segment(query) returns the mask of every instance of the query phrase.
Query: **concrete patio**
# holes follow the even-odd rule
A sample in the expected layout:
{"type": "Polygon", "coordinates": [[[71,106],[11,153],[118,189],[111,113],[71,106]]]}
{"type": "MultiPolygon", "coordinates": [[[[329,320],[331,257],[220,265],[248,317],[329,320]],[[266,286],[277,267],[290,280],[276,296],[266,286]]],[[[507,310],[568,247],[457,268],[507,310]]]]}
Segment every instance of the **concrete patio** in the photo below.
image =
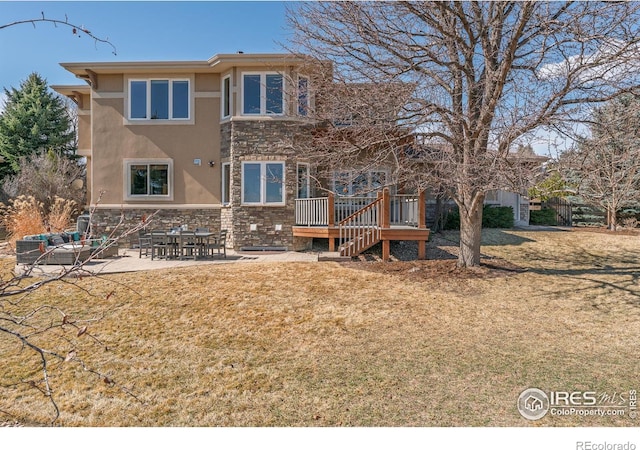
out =
{"type": "MultiPolygon", "coordinates": [[[[227,250],[227,258],[219,257],[211,259],[196,260],[156,259],[152,260],[147,255],[140,258],[138,249],[120,249],[116,257],[105,259],[95,259],[87,262],[84,266],[84,272],[95,274],[102,274],[132,272],[150,270],[166,269],[215,264],[248,263],[281,262],[317,262],[319,258],[319,253],[254,251],[248,252],[238,252],[231,250],[227,250]]],[[[48,265],[38,265],[32,270],[32,275],[36,276],[40,275],[44,276],[58,274],[62,271],[67,270],[72,266],[48,265]]],[[[18,264],[15,269],[16,274],[24,273],[26,265],[18,264]]]]}

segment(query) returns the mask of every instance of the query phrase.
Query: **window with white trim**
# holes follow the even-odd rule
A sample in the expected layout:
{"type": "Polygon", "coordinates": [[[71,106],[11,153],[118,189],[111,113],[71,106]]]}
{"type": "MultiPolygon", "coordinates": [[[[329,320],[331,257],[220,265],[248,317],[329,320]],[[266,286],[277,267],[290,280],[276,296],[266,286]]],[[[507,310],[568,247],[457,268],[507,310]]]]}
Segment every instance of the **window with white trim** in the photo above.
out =
{"type": "Polygon", "coordinates": [[[134,120],[188,120],[190,116],[190,88],[188,79],[130,79],[129,84],[129,119],[134,120]]]}
{"type": "Polygon", "coordinates": [[[285,180],[284,176],[285,164],[284,162],[271,161],[267,162],[242,162],[242,203],[250,205],[285,205],[285,180]]]}
{"type": "Polygon", "coordinates": [[[309,113],[310,102],[309,85],[309,78],[306,76],[298,75],[298,88],[297,92],[298,96],[298,116],[307,116],[309,113]]]}
{"type": "Polygon", "coordinates": [[[388,181],[388,171],[383,169],[376,169],[363,172],[355,171],[334,172],[333,177],[333,192],[339,196],[375,196],[377,192],[387,185],[388,181]]]}
{"type": "Polygon", "coordinates": [[[284,77],[278,73],[242,73],[242,103],[243,107],[242,111],[243,115],[282,115],[284,112],[284,77]]]}
{"type": "Polygon", "coordinates": [[[228,117],[232,114],[231,105],[231,78],[229,74],[223,78],[222,83],[221,92],[222,90],[221,116],[224,118],[228,117]]]}
{"type": "Polygon", "coordinates": [[[310,163],[297,163],[297,182],[298,180],[297,198],[301,199],[310,198],[310,163]]]}
{"type": "Polygon", "coordinates": [[[125,160],[125,198],[130,200],[159,199],[172,199],[172,177],[173,165],[171,160],[125,160]]]}
{"type": "Polygon", "coordinates": [[[222,163],[222,204],[230,204],[231,180],[231,163],[222,163]]]}

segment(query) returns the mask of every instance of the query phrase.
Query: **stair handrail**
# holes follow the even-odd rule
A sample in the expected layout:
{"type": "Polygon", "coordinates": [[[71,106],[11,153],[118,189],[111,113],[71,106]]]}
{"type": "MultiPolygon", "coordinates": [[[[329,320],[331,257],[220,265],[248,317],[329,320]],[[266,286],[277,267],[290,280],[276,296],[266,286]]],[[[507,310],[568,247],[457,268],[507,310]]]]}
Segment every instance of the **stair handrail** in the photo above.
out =
{"type": "Polygon", "coordinates": [[[340,240],[339,251],[342,256],[354,256],[358,254],[362,251],[380,241],[381,235],[381,226],[380,222],[382,219],[382,208],[378,208],[379,204],[384,206],[384,198],[379,196],[376,200],[355,212],[338,223],[340,240]],[[347,228],[347,224],[355,221],[358,217],[370,212],[373,208],[377,210],[376,223],[368,223],[365,225],[360,225],[354,228],[347,228]]]}

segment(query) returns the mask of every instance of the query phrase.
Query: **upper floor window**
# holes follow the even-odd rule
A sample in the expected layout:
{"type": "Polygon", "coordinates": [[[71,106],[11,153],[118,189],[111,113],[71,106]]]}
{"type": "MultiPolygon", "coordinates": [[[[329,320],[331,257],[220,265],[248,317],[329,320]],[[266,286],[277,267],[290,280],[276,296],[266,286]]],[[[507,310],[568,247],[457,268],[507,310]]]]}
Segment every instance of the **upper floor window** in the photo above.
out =
{"type": "Polygon", "coordinates": [[[129,81],[129,115],[130,119],[174,120],[182,120],[189,119],[189,80],[175,79],[157,79],[141,80],[138,79],[129,81]]]}
{"type": "Polygon", "coordinates": [[[222,81],[222,117],[229,117],[231,114],[231,80],[230,76],[225,76],[222,81]]]}
{"type": "Polygon", "coordinates": [[[248,115],[279,115],[283,114],[284,108],[284,94],[283,75],[275,73],[244,73],[242,78],[243,114],[248,115]]]}
{"type": "Polygon", "coordinates": [[[309,112],[310,103],[309,86],[309,78],[305,76],[299,75],[298,78],[298,115],[303,116],[307,116],[309,112]]]}

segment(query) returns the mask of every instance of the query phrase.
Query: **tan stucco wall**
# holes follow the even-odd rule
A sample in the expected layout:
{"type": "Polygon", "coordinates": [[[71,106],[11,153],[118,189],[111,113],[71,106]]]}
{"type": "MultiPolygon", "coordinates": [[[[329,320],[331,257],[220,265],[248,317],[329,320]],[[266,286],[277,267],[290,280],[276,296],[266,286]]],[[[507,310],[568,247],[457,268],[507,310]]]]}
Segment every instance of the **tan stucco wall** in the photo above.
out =
{"type": "Polygon", "coordinates": [[[195,74],[195,82],[196,92],[220,92],[220,76],[217,74],[195,74]]]}
{"type": "Polygon", "coordinates": [[[91,149],[91,120],[90,111],[83,110],[82,112],[78,114],[78,149],[81,153],[84,151],[91,149]]]}
{"type": "Polygon", "coordinates": [[[123,92],[124,88],[124,79],[123,75],[119,74],[102,74],[97,78],[99,79],[98,88],[98,92],[123,92]]]}
{"type": "MultiPolygon", "coordinates": [[[[188,204],[211,205],[220,203],[220,156],[219,97],[194,98],[194,86],[191,90],[195,124],[125,124],[126,99],[124,95],[118,98],[94,96],[91,103],[93,125],[92,172],[92,203],[96,203],[100,190],[106,191],[100,201],[101,205],[140,204],[162,204],[168,207],[188,204]],[[125,200],[124,190],[125,172],[123,160],[127,158],[144,159],[160,159],[169,158],[173,160],[173,201],[159,200],[134,201],[125,200]],[[198,157],[203,164],[196,166],[192,161],[198,157]],[[214,161],[214,167],[209,167],[208,161],[214,161]]],[[[122,92],[124,80],[123,76],[99,75],[99,91],[122,92]]],[[[201,88],[215,90],[220,89],[216,74],[196,76],[195,93],[201,88]]],[[[154,74],[141,74],[145,77],[154,77],[154,74]]]]}

